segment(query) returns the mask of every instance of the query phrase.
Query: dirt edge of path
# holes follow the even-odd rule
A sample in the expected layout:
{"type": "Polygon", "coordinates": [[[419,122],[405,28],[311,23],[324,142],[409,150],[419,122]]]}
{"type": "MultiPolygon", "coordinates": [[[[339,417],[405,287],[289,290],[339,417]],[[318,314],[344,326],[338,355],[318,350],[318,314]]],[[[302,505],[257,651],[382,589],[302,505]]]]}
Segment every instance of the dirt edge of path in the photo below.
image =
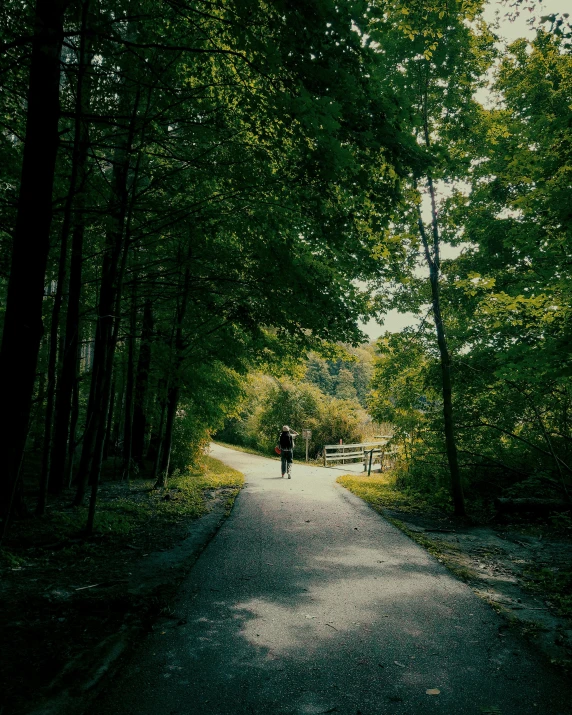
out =
{"type": "MultiPolygon", "coordinates": [[[[74,596],[63,589],[55,590],[49,595],[57,600],[53,605],[56,614],[54,626],[63,621],[81,620],[81,614],[89,610],[91,619],[87,624],[88,645],[76,648],[71,658],[47,684],[30,686],[26,692],[0,706],[1,715],[80,715],[97,696],[108,681],[122,666],[145,635],[162,620],[176,627],[183,623],[170,606],[182,581],[231,513],[240,490],[219,489],[209,493],[209,506],[207,514],[189,522],[183,538],[178,534],[160,544],[158,550],[145,553],[141,550],[130,563],[129,579],[110,588],[94,589],[86,593],[107,592],[96,596],[84,603],[74,603],[74,596]],[[111,622],[106,624],[102,609],[107,607],[112,613],[111,622]],[[101,613],[101,630],[97,629],[97,617],[101,613]],[[79,612],[66,615],[75,608],[79,612]],[[56,617],[61,612],[67,616],[56,617]]],[[[33,632],[28,635],[32,654],[33,632]]],[[[30,611],[23,616],[29,619],[34,616],[30,611]]],[[[71,630],[66,636],[72,638],[74,634],[71,630]]],[[[26,623],[22,623],[22,631],[26,631],[26,623]]]]}
{"type": "Polygon", "coordinates": [[[188,537],[168,551],[151,552],[133,574],[128,592],[129,596],[143,606],[140,616],[130,613],[116,633],[106,637],[93,648],[80,654],[64,668],[49,685],[41,702],[29,715],[80,715],[101,691],[108,677],[113,675],[122,667],[130,652],[144,635],[155,628],[158,621],[166,619],[178,625],[183,624],[169,605],[178,587],[229,516],[231,510],[226,500],[220,500],[208,514],[193,523],[188,537]]]}
{"type": "Polygon", "coordinates": [[[555,572],[572,567],[572,536],[547,535],[518,524],[472,524],[468,520],[456,519],[453,515],[420,513],[372,504],[364,499],[366,503],[446,566],[451,573],[464,582],[483,600],[505,619],[506,626],[531,642],[551,664],[561,670],[572,671],[572,620],[564,615],[541,584],[534,584],[529,575],[530,568],[555,572]]]}

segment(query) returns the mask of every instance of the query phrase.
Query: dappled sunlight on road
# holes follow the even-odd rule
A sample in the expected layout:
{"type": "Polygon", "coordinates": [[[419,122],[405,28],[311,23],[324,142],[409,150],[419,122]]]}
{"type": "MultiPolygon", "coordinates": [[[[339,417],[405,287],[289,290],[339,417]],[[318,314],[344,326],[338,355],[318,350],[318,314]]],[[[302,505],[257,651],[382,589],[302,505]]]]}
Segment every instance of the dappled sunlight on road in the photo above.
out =
{"type": "Polygon", "coordinates": [[[132,664],[134,684],[151,672],[157,675],[142,688],[131,688],[126,709],[103,708],[98,714],[155,715],[160,712],[212,715],[309,715],[328,712],[349,715],[466,715],[497,704],[504,715],[527,715],[538,712],[531,703],[543,702],[543,715],[565,715],[556,681],[540,662],[507,632],[499,636],[500,619],[492,610],[426,552],[335,482],[338,471],[294,464],[293,480],[275,479],[278,462],[216,446],[213,455],[246,473],[246,486],[238,498],[231,517],[201,557],[182,590],[177,610],[181,625],[167,625],[150,636],[147,649],[132,664]],[[437,690],[438,698],[427,694],[437,690]]]}

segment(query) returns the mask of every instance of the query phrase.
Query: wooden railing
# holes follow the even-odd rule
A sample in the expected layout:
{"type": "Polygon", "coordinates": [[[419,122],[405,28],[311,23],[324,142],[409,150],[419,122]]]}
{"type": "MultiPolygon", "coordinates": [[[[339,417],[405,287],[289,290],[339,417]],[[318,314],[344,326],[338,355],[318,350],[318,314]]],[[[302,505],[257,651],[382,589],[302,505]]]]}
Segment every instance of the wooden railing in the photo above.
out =
{"type": "Polygon", "coordinates": [[[386,445],[390,438],[389,436],[384,436],[374,442],[354,444],[345,444],[325,445],[323,452],[323,460],[324,466],[337,462],[345,463],[348,462],[362,461],[364,465],[364,470],[371,468],[373,457],[379,455],[381,464],[383,461],[383,457],[386,450],[386,445]]]}

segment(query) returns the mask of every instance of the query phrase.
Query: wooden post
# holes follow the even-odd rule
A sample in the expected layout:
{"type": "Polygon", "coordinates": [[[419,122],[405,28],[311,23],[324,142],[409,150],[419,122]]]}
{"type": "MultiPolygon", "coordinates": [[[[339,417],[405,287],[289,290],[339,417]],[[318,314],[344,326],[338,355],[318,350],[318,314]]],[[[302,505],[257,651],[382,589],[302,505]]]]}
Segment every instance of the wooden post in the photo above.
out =
{"type": "MultiPolygon", "coordinates": [[[[303,437],[306,441],[306,462],[310,461],[309,460],[309,441],[311,437],[312,433],[311,430],[303,429],[302,431],[302,435],[303,437]]],[[[326,450],[324,446],[324,466],[326,466],[326,450]]]]}

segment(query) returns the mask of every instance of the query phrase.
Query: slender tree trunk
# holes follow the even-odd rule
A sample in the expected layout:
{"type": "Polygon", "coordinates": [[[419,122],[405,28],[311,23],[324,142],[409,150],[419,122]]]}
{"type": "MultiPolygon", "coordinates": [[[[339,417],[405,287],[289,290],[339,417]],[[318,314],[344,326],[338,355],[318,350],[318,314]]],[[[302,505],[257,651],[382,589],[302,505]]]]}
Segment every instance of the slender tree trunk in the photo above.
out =
{"type": "MultiPolygon", "coordinates": [[[[441,369],[445,442],[451,481],[451,492],[455,515],[462,516],[466,515],[464,496],[458,460],[454,425],[451,374],[451,363],[441,310],[439,276],[440,278],[440,236],[435,188],[431,172],[427,177],[431,207],[432,251],[421,213],[421,206],[418,204],[418,225],[427,264],[429,268],[432,300],[432,309],[436,330],[441,369]]],[[[420,97],[423,117],[423,136],[427,150],[432,145],[429,126],[428,73],[421,80],[422,84],[420,97]]]]}
{"type": "Polygon", "coordinates": [[[67,310],[61,359],[61,366],[55,404],[55,422],[49,474],[49,491],[58,495],[69,481],[66,477],[66,457],[68,438],[73,441],[74,437],[69,435],[70,417],[72,406],[72,394],[78,378],[80,304],[81,304],[84,231],[84,210],[88,167],[89,132],[85,118],[90,104],[91,82],[90,68],[92,59],[91,42],[88,31],[88,24],[90,0],[83,0],[75,113],[74,137],[70,191],[66,208],[67,223],[73,223],[67,310]]]}
{"type": "Polygon", "coordinates": [[[418,224],[424,248],[426,260],[429,268],[432,300],[432,308],[436,330],[440,359],[442,382],[443,408],[445,441],[451,481],[451,491],[455,514],[461,516],[465,515],[465,508],[463,488],[459,468],[454,426],[450,358],[441,312],[439,282],[439,235],[437,221],[436,205],[432,181],[429,180],[432,204],[433,250],[433,257],[430,250],[428,238],[419,207],[418,224]]]}
{"type": "MultiPolygon", "coordinates": [[[[153,467],[152,479],[156,479],[158,475],[163,447],[163,435],[166,411],[167,409],[167,396],[160,398],[161,408],[160,419],[156,442],[156,450],[153,467]]],[[[157,393],[160,395],[161,391],[161,382],[157,393]]],[[[151,444],[155,441],[152,439],[151,444]]]]}
{"type": "Polygon", "coordinates": [[[167,481],[171,455],[173,430],[180,394],[180,367],[182,359],[183,341],[183,325],[187,310],[190,284],[190,247],[179,294],[180,298],[177,308],[176,325],[174,345],[175,357],[174,374],[171,378],[171,385],[168,391],[167,402],[167,416],[160,469],[156,484],[157,488],[165,487],[167,481]]]}
{"type": "Polygon", "coordinates": [[[108,246],[103,263],[94,351],[94,361],[81,457],[78,475],[78,488],[74,504],[78,505],[82,503],[93,462],[101,424],[105,421],[107,414],[109,375],[115,345],[113,341],[116,298],[120,287],[120,257],[124,248],[123,223],[125,204],[120,209],[117,231],[112,236],[108,236],[108,246]]]}
{"type": "Polygon", "coordinates": [[[159,472],[155,486],[157,488],[164,488],[167,483],[170,461],[173,437],[173,431],[180,393],[179,386],[174,386],[168,391],[167,403],[165,432],[163,442],[162,456],[160,465],[159,472]]]}
{"type": "Polygon", "coordinates": [[[112,378],[111,390],[107,422],[105,430],[105,435],[103,449],[103,459],[104,461],[108,459],[111,452],[113,429],[113,425],[116,409],[115,405],[116,403],[116,384],[117,382],[116,371],[114,370],[112,378]]]}
{"type": "Polygon", "coordinates": [[[51,318],[47,379],[47,394],[46,411],[44,423],[44,435],[42,469],[40,479],[40,490],[35,515],[40,516],[44,514],[48,489],[49,472],[52,441],[52,429],[54,413],[54,403],[56,388],[56,377],[58,346],[58,338],[67,259],[67,251],[69,224],[64,217],[64,223],[61,241],[57,287],[51,318]]]}
{"type": "Polygon", "coordinates": [[[115,349],[117,320],[119,320],[120,299],[128,247],[125,227],[128,210],[128,178],[139,100],[139,90],[137,90],[128,131],[128,135],[122,148],[118,149],[115,159],[113,188],[110,203],[110,214],[113,218],[113,227],[107,232],[101,275],[94,354],[94,361],[82,451],[78,474],[78,488],[73,505],[82,504],[89,476],[92,471],[95,456],[96,460],[101,460],[100,427],[106,418],[109,398],[110,374],[115,349]]]}
{"type": "Polygon", "coordinates": [[[129,249],[129,241],[127,236],[124,243],[123,254],[118,279],[118,285],[114,310],[116,316],[112,335],[109,341],[103,377],[102,392],[102,403],[103,415],[98,424],[94,455],[91,465],[91,491],[86,529],[86,534],[91,534],[93,530],[97,498],[103,458],[103,448],[105,437],[105,430],[107,423],[108,411],[113,408],[110,404],[111,382],[115,352],[118,337],[120,322],[121,288],[127,262],[127,256],[129,249]]]}
{"type": "Polygon", "coordinates": [[[21,179],[13,241],[13,249],[0,358],[0,452],[2,456],[2,480],[0,513],[3,522],[1,535],[5,534],[16,495],[16,489],[27,436],[39,348],[43,333],[42,314],[45,275],[50,243],[50,231],[52,216],[52,197],[58,141],[60,74],[60,54],[63,38],[63,16],[66,0],[36,0],[35,21],[27,102],[27,116],[21,179]]]}
{"type": "Polygon", "coordinates": [[[69,488],[72,484],[76,451],[78,445],[76,441],[77,425],[79,418],[79,389],[80,391],[79,377],[76,377],[72,389],[72,398],[69,429],[69,441],[67,447],[67,461],[65,467],[65,485],[69,488]]]}
{"type": "Polygon", "coordinates": [[[135,390],[132,435],[132,455],[135,462],[140,465],[143,460],[147,423],[145,407],[151,360],[151,341],[153,330],[153,317],[151,300],[147,300],[144,305],[143,320],[138,363],[137,368],[135,390]]]}
{"type": "MultiPolygon", "coordinates": [[[[47,375],[45,371],[41,371],[37,376],[37,396],[33,402],[35,404],[35,408],[32,412],[30,423],[30,431],[29,435],[33,442],[33,450],[39,450],[43,444],[41,436],[42,432],[42,407],[44,403],[46,391],[47,375]]],[[[42,349],[40,347],[40,356],[42,349]]]]}
{"type": "Polygon", "coordinates": [[[126,383],[125,404],[124,443],[123,444],[123,472],[127,479],[130,479],[130,473],[132,457],[133,404],[134,396],[135,356],[135,347],[136,339],[135,335],[137,326],[137,277],[134,275],[132,286],[128,351],[128,357],[126,383]]]}

